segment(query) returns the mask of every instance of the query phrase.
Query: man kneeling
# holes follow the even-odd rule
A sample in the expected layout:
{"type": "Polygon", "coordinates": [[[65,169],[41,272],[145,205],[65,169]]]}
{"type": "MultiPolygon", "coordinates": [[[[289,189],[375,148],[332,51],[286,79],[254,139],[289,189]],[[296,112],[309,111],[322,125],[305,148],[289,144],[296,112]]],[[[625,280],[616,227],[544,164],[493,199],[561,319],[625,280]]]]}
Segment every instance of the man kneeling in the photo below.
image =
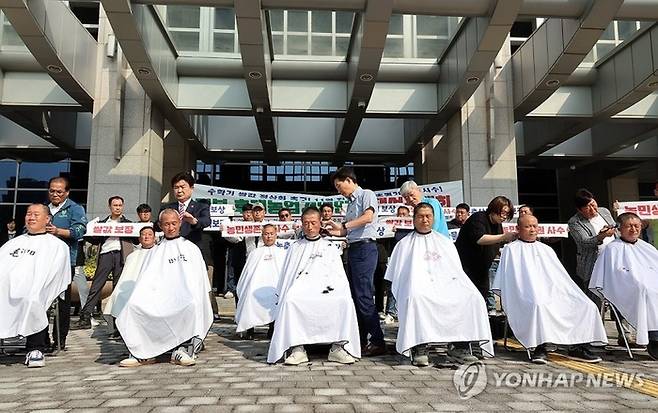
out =
{"type": "Polygon", "coordinates": [[[639,238],[642,230],[642,221],[635,213],[622,213],[617,219],[619,224],[620,238],[609,243],[598,257],[592,273],[589,288],[596,293],[605,297],[618,309],[621,314],[637,331],[637,344],[646,345],[649,356],[654,360],[658,360],[658,251],[650,244],[639,238]]]}
{"type": "Polygon", "coordinates": [[[27,353],[25,363],[29,368],[46,366],[43,354],[48,346],[48,325],[47,310],[56,297],[66,290],[71,281],[71,270],[69,262],[69,247],[56,236],[46,233],[46,228],[50,221],[48,207],[40,204],[32,204],[28,208],[25,218],[27,234],[16,237],[4,244],[0,249],[0,338],[4,339],[22,336],[27,338],[27,353]]]}
{"type": "Polygon", "coordinates": [[[213,322],[213,314],[208,295],[210,288],[205,265],[199,248],[191,242],[179,236],[181,223],[178,212],[172,209],[165,209],[160,214],[159,224],[164,234],[164,239],[147,254],[131,294],[118,316],[116,323],[125,343],[131,354],[131,358],[122,361],[120,366],[131,367],[154,362],[153,358],[173,348],[178,347],[171,355],[171,363],[187,366],[193,365],[203,342],[213,322]]]}
{"type": "Polygon", "coordinates": [[[294,365],[309,361],[303,345],[311,344],[332,344],[327,360],[345,364],[354,363],[361,355],[359,334],[356,314],[348,282],[339,253],[331,243],[320,237],[321,217],[318,208],[310,207],[303,212],[302,221],[304,237],[290,247],[283,264],[278,290],[278,301],[275,328],[269,349],[267,363],[276,363],[289,350],[284,364],[294,365]]]}
{"type": "MultiPolygon", "coordinates": [[[[420,203],[414,208],[414,225],[415,231],[398,242],[391,255],[385,279],[391,281],[393,294],[397,302],[399,325],[396,348],[399,353],[412,357],[413,364],[419,366],[429,366],[429,359],[427,345],[431,343],[450,343],[475,342],[484,344],[483,350],[493,357],[493,348],[488,316],[485,303],[481,295],[462,269],[458,253],[454,245],[448,238],[433,230],[434,210],[430,204],[420,203]]],[[[461,363],[463,356],[459,352],[458,358],[461,363]]],[[[453,355],[454,350],[450,350],[449,355],[453,355]]]]}
{"type": "Polygon", "coordinates": [[[510,326],[515,336],[524,347],[534,350],[531,358],[533,363],[546,364],[547,352],[546,344],[563,345],[570,345],[568,355],[581,361],[595,363],[602,360],[590,351],[588,344],[606,345],[607,341],[606,333],[596,305],[578,288],[562,265],[552,248],[537,241],[538,227],[538,220],[533,215],[522,215],[518,220],[518,240],[507,245],[503,250],[492,289],[500,291],[503,306],[510,326]]]}

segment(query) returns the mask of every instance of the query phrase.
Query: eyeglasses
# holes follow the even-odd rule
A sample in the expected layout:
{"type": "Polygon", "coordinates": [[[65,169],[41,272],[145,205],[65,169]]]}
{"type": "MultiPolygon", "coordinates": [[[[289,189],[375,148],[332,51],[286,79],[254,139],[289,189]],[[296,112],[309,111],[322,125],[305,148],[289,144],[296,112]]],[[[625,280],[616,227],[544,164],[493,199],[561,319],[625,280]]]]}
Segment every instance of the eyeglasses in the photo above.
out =
{"type": "Polygon", "coordinates": [[[55,190],[49,189],[48,193],[53,194],[61,195],[66,193],[68,191],[64,190],[55,190]]]}

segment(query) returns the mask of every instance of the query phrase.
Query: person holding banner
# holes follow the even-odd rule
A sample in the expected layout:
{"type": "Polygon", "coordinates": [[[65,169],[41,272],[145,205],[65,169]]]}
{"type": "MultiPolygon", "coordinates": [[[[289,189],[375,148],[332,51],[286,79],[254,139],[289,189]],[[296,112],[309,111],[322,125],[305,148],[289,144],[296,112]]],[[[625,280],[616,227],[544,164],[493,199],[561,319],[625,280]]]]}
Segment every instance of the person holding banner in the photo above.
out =
{"type": "Polygon", "coordinates": [[[146,255],[133,289],[132,293],[118,315],[116,324],[132,357],[120,363],[125,367],[134,367],[154,362],[155,357],[172,349],[178,347],[171,355],[171,363],[186,366],[194,365],[203,342],[213,322],[213,314],[208,295],[211,289],[201,251],[194,243],[180,236],[181,222],[179,212],[173,209],[165,209],[160,213],[159,225],[164,234],[164,239],[146,255]]]}
{"type": "Polygon", "coordinates": [[[302,223],[304,238],[291,245],[283,263],[278,288],[278,299],[274,330],[270,345],[267,359],[268,363],[275,363],[287,353],[283,363],[287,365],[298,365],[309,361],[304,345],[317,344],[332,344],[327,360],[344,364],[352,364],[362,355],[359,343],[359,331],[355,307],[350,292],[350,288],[337,248],[320,236],[321,222],[321,214],[316,207],[311,206],[305,209],[302,215],[302,223]]]}
{"type": "Polygon", "coordinates": [[[593,354],[588,346],[592,343],[603,346],[607,343],[606,332],[597,307],[576,285],[560,262],[553,249],[538,241],[538,219],[529,213],[518,217],[518,239],[503,248],[500,261],[492,289],[500,291],[501,301],[510,326],[515,336],[524,347],[534,350],[531,357],[532,363],[547,364],[547,344],[564,345],[569,346],[568,355],[572,358],[589,363],[597,363],[602,359],[593,354]]]}
{"type": "MultiPolygon", "coordinates": [[[[101,297],[101,291],[105,284],[110,273],[113,275],[113,288],[117,285],[127,256],[133,251],[133,243],[125,238],[113,237],[91,237],[87,239],[89,243],[100,246],[96,269],[86,302],[80,312],[80,317],[78,322],[72,326],[72,330],[87,329],[91,329],[91,317],[94,310],[100,301],[101,297]]],[[[108,206],[110,210],[110,215],[98,222],[103,223],[127,223],[132,222],[123,215],[124,205],[124,201],[122,197],[116,195],[108,198],[108,206]]],[[[119,336],[117,331],[111,331],[111,336],[115,338],[119,336]]]]}
{"type": "Polygon", "coordinates": [[[134,289],[136,283],[139,277],[142,265],[147,255],[156,244],[155,229],[151,226],[144,226],[139,232],[138,245],[135,249],[126,259],[121,277],[116,284],[112,294],[106,302],[103,312],[107,319],[112,321],[113,326],[116,319],[125,305],[128,301],[134,289]]]}
{"type": "Polygon", "coordinates": [[[331,236],[347,236],[347,256],[351,290],[358,316],[360,338],[364,356],[378,356],[386,353],[384,338],[374,300],[374,275],[378,261],[378,251],[376,246],[378,205],[377,197],[373,191],[364,189],[359,186],[353,169],[348,167],[340,167],[332,177],[332,182],[339,193],[349,200],[344,220],[341,224],[331,221],[325,223],[327,231],[331,236]],[[370,343],[367,342],[370,335],[370,343]]]}
{"type": "Polygon", "coordinates": [[[45,231],[50,220],[48,207],[41,204],[33,204],[28,207],[25,219],[27,233],[7,241],[0,249],[0,315],[0,339],[22,336],[27,338],[27,352],[25,363],[29,368],[45,366],[44,354],[48,349],[48,320],[47,311],[55,298],[67,289],[71,281],[70,251],[68,245],[57,237],[45,231]]]}
{"type": "Polygon", "coordinates": [[[621,214],[616,218],[619,225],[620,238],[612,241],[603,249],[594,266],[589,286],[592,291],[598,295],[609,300],[621,314],[637,331],[637,337],[636,341],[638,345],[646,345],[649,356],[654,360],[658,360],[658,251],[651,245],[639,238],[642,225],[640,217],[633,213],[627,212],[621,214]]]}
{"type": "MultiPolygon", "coordinates": [[[[391,256],[385,278],[392,283],[392,291],[398,302],[399,325],[396,348],[399,353],[411,357],[414,365],[422,367],[429,365],[428,343],[476,342],[482,343],[486,352],[493,357],[493,345],[486,307],[477,290],[462,269],[458,253],[452,241],[432,230],[434,209],[430,204],[421,202],[414,207],[414,232],[397,243],[391,256]]],[[[451,349],[448,354],[456,358],[459,363],[464,362],[461,352],[456,352],[451,349]]]]}
{"type": "Polygon", "coordinates": [[[268,338],[272,338],[274,317],[276,311],[277,293],[281,268],[286,256],[286,250],[275,245],[277,240],[277,229],[275,225],[267,224],[262,227],[262,235],[263,245],[255,249],[248,257],[236,289],[238,300],[235,317],[237,326],[236,333],[247,332],[247,339],[253,339],[254,333],[254,327],[269,324],[268,338]]]}
{"type": "Polygon", "coordinates": [[[459,203],[455,208],[455,216],[452,220],[447,223],[449,230],[454,229],[460,229],[465,223],[469,216],[470,210],[470,206],[465,203],[459,203]]]}
{"type": "Polygon", "coordinates": [[[334,207],[332,203],[328,202],[326,202],[321,205],[320,209],[322,216],[322,221],[331,221],[333,218],[334,211],[334,207]]]}
{"type": "MultiPolygon", "coordinates": [[[[70,185],[68,179],[64,177],[54,177],[49,180],[48,189],[49,208],[52,220],[46,226],[46,232],[59,238],[69,246],[71,271],[72,274],[77,261],[78,243],[84,237],[87,221],[84,208],[69,198],[70,185]]],[[[70,284],[63,297],[58,298],[58,307],[57,322],[59,326],[59,337],[53,336],[52,346],[50,350],[66,348],[66,340],[70,326],[71,294],[70,284]]]]}
{"type": "Polygon", "coordinates": [[[400,188],[400,194],[408,205],[414,207],[422,202],[430,204],[434,210],[435,214],[435,218],[433,226],[433,230],[449,238],[451,238],[449,233],[447,224],[442,205],[435,198],[424,196],[421,189],[416,182],[411,180],[404,182],[400,188]]]}

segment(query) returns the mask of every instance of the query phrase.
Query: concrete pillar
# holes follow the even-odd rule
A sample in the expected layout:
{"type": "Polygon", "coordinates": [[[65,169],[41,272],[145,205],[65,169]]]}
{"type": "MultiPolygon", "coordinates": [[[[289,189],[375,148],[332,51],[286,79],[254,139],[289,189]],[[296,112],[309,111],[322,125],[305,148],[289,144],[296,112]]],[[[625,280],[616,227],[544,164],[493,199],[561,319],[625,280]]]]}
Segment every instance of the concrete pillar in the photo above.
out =
{"type": "Polygon", "coordinates": [[[161,202],[171,202],[173,199],[170,192],[171,188],[170,181],[178,172],[195,170],[195,154],[190,145],[174,130],[170,130],[165,133],[164,144],[163,176],[161,194],[161,202]]]}
{"type": "Polygon", "coordinates": [[[450,180],[463,180],[464,196],[465,202],[477,206],[486,206],[491,199],[498,195],[505,195],[517,203],[518,199],[515,136],[514,132],[511,68],[509,38],[498,55],[489,73],[473,95],[466,103],[447,123],[444,135],[438,142],[426,145],[422,153],[420,178],[425,182],[432,182],[450,180]]]}
{"type": "Polygon", "coordinates": [[[110,24],[101,8],[99,23],[98,67],[102,69],[97,72],[95,98],[93,111],[89,168],[89,185],[87,211],[89,217],[104,216],[108,215],[107,199],[113,195],[121,195],[125,200],[126,217],[136,219],[135,206],[145,202],[157,209],[160,203],[163,174],[163,141],[165,122],[163,117],[145,93],[126,61],[118,45],[114,57],[107,57],[107,43],[114,41],[110,24]]]}

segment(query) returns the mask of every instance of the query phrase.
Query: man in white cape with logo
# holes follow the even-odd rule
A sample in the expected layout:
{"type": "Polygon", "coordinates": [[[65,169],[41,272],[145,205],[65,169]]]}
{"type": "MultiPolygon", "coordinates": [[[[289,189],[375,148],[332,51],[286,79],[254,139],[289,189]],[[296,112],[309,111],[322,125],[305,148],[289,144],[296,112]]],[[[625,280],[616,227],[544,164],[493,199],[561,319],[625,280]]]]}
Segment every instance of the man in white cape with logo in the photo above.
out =
{"type": "Polygon", "coordinates": [[[49,210],[45,205],[33,204],[28,207],[25,219],[27,233],[6,242],[0,249],[0,335],[2,339],[20,336],[27,338],[27,353],[25,363],[28,367],[45,367],[45,359],[43,355],[48,346],[48,320],[46,312],[54,300],[67,288],[71,281],[70,255],[68,245],[54,235],[46,233],[46,227],[49,223],[49,210]]]}
{"type": "MultiPolygon", "coordinates": [[[[139,235],[139,245],[127,257],[125,261],[121,276],[112,293],[105,304],[103,312],[108,324],[115,325],[115,320],[121,312],[131,296],[137,281],[141,272],[141,269],[146,257],[155,245],[156,240],[155,229],[151,226],[141,228],[139,235]]],[[[113,326],[110,331],[114,330],[113,326]]]]}
{"type": "Polygon", "coordinates": [[[288,365],[297,365],[309,361],[304,345],[313,344],[332,344],[327,360],[344,364],[351,364],[361,356],[360,339],[356,314],[349,286],[340,255],[335,247],[320,236],[321,218],[319,210],[314,207],[307,207],[302,214],[302,226],[305,237],[290,246],[283,265],[278,290],[278,300],[274,333],[270,344],[267,363],[275,363],[287,353],[284,363],[288,365]]]}
{"type": "Polygon", "coordinates": [[[485,303],[481,295],[462,269],[458,253],[452,241],[444,235],[432,230],[434,219],[434,208],[428,203],[419,203],[414,209],[414,231],[399,241],[396,245],[390,258],[385,278],[392,283],[392,292],[397,302],[399,326],[396,347],[397,351],[406,356],[411,356],[413,364],[422,367],[429,365],[428,344],[459,343],[459,349],[450,349],[448,354],[460,362],[478,359],[463,360],[462,344],[472,342],[482,344],[484,352],[493,357],[493,346],[488,316],[485,303]]]}
{"type": "Polygon", "coordinates": [[[254,327],[269,324],[268,339],[273,332],[273,323],[276,310],[277,297],[277,288],[279,283],[280,271],[286,255],[286,251],[276,245],[277,235],[277,227],[272,224],[265,224],[262,229],[262,238],[264,245],[257,248],[250,253],[240,277],[236,290],[238,301],[235,318],[237,325],[236,332],[241,333],[247,331],[247,339],[253,339],[254,327]]]}
{"type": "Polygon", "coordinates": [[[172,209],[165,209],[160,214],[159,225],[164,234],[164,238],[146,257],[130,298],[121,311],[116,321],[117,326],[134,361],[125,360],[120,364],[125,367],[132,367],[155,362],[154,358],[178,346],[171,356],[171,363],[187,366],[193,365],[203,342],[213,322],[213,313],[208,295],[210,288],[205,265],[200,250],[196,245],[180,236],[181,219],[178,212],[172,209]]]}
{"type": "Polygon", "coordinates": [[[568,353],[569,357],[588,363],[597,363],[602,359],[591,352],[589,345],[607,345],[606,333],[597,307],[573,281],[557,257],[553,249],[541,242],[537,242],[538,228],[538,220],[532,215],[526,214],[517,219],[518,239],[503,248],[499,265],[492,289],[500,292],[502,305],[508,319],[509,325],[518,341],[527,349],[534,349],[531,356],[531,362],[538,364],[547,364],[547,344],[569,346],[568,353]]]}
{"type": "Polygon", "coordinates": [[[658,250],[650,244],[640,239],[642,220],[635,213],[622,213],[617,219],[619,224],[620,238],[610,242],[600,254],[595,264],[589,286],[592,291],[606,298],[618,309],[621,314],[637,331],[637,344],[646,345],[649,356],[654,360],[658,360],[658,250]]]}

